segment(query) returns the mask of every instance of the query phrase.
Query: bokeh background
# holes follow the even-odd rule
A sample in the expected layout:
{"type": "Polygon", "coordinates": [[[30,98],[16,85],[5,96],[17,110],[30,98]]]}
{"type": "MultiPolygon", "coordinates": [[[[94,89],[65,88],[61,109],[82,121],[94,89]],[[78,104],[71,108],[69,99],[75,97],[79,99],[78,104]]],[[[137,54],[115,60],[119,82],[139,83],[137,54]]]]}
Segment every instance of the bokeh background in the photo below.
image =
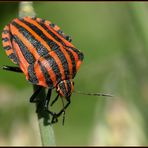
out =
{"type": "MultiPolygon", "coordinates": [[[[53,127],[55,132],[56,144],[60,146],[124,146],[131,145],[144,146],[148,145],[148,59],[148,3],[140,2],[34,2],[34,8],[38,17],[46,19],[60,26],[64,32],[72,37],[74,45],[83,52],[85,56],[84,61],[75,79],[75,90],[79,90],[85,92],[98,92],[109,93],[115,96],[111,98],[87,96],[73,94],[71,98],[72,102],[66,113],[66,119],[64,127],[61,123],[62,119],[53,127]]],[[[40,146],[41,144],[38,124],[34,104],[29,103],[29,98],[32,93],[32,85],[26,81],[24,75],[0,70],[0,146],[40,146]]],[[[0,2],[0,33],[5,25],[18,16],[18,12],[19,2],[0,2]]],[[[13,65],[6,55],[0,43],[0,66],[5,65],[13,65]]]]}

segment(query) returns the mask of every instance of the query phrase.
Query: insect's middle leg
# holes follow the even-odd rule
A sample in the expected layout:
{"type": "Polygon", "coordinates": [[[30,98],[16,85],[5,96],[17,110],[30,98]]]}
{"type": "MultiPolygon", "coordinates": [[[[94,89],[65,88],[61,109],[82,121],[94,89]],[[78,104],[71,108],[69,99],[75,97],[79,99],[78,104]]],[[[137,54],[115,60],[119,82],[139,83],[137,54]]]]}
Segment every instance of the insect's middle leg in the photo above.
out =
{"type": "Polygon", "coordinates": [[[49,104],[51,96],[52,89],[49,89],[47,94],[45,99],[44,97],[43,100],[39,100],[37,107],[37,111],[36,112],[42,111],[45,112],[43,111],[47,112],[53,116],[54,116],[55,113],[51,111],[50,111],[48,107],[49,107],[49,104]]]}
{"type": "Polygon", "coordinates": [[[45,111],[49,111],[49,109],[48,109],[51,96],[51,94],[52,90],[50,89],[49,89],[46,97],[44,101],[44,105],[43,106],[45,111]]]}
{"type": "Polygon", "coordinates": [[[3,66],[2,69],[4,70],[16,72],[22,73],[22,71],[19,67],[11,66],[3,66]]]}
{"type": "MultiPolygon", "coordinates": [[[[41,99],[37,101],[37,108],[36,112],[41,112],[48,111],[49,113],[48,109],[48,105],[50,100],[51,94],[51,89],[49,89],[47,94],[45,98],[41,98],[41,99]]],[[[37,92],[37,94],[39,90],[40,91],[39,89],[41,88],[38,88],[35,93],[37,92]]],[[[34,94],[33,93],[33,95],[34,95],[34,94]]],[[[32,97],[31,96],[31,98],[32,98],[32,97]]]]}

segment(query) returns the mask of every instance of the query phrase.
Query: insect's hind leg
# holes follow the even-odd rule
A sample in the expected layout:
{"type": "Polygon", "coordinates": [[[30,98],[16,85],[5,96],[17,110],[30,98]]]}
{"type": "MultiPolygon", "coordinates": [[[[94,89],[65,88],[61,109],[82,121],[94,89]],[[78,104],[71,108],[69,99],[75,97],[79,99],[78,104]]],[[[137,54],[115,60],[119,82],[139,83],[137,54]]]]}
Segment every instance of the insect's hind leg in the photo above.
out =
{"type": "Polygon", "coordinates": [[[38,86],[38,87],[30,98],[30,102],[32,103],[36,103],[38,100],[36,98],[43,88],[42,86],[38,86]]]}
{"type": "Polygon", "coordinates": [[[22,73],[22,71],[19,67],[11,66],[3,66],[2,69],[5,70],[15,72],[22,73]]]}
{"type": "MultiPolygon", "coordinates": [[[[51,98],[52,89],[49,89],[47,95],[45,96],[47,97],[42,100],[39,100],[38,105],[37,103],[37,108],[36,112],[46,112],[53,116],[55,115],[55,113],[51,111],[50,111],[48,107],[49,107],[50,98],[51,98]]],[[[39,89],[35,90],[38,91],[38,90],[39,89]]],[[[56,121],[57,123],[57,120],[56,121]]]]}
{"type": "Polygon", "coordinates": [[[51,124],[48,119],[49,119],[49,114],[53,116],[54,116],[55,113],[50,111],[48,108],[51,95],[51,91],[53,90],[49,89],[47,95],[43,95],[43,97],[39,98],[41,97],[37,97],[39,96],[41,92],[44,87],[40,86],[37,86],[36,84],[35,89],[35,90],[33,94],[30,98],[30,102],[32,103],[36,103],[36,113],[38,114],[39,118],[44,118],[44,124],[51,124]]]}

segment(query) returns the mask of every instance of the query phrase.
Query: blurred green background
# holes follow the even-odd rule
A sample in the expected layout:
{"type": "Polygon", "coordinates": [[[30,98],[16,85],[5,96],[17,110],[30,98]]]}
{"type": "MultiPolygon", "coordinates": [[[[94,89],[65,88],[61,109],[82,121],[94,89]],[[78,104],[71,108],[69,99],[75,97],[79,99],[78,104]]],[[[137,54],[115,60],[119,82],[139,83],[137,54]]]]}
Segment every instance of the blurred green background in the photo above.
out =
{"type": "MultiPolygon", "coordinates": [[[[148,3],[140,2],[54,2],[34,2],[34,6],[37,16],[51,21],[61,27],[64,32],[72,37],[74,45],[84,53],[84,61],[75,79],[75,90],[79,90],[85,92],[98,92],[109,93],[115,96],[111,98],[87,96],[73,94],[71,98],[72,102],[66,113],[66,119],[64,127],[61,119],[54,127],[57,146],[100,146],[111,146],[116,145],[120,146],[135,145],[141,146],[148,145],[148,89],[148,7],[148,3]]],[[[35,112],[35,105],[28,102],[32,92],[32,85],[26,81],[24,75],[0,70],[0,146],[17,146],[15,145],[30,146],[41,145],[37,119],[35,112]]],[[[18,17],[18,2],[0,2],[0,33],[5,26],[14,18],[18,17]]],[[[13,65],[6,55],[0,43],[1,48],[0,57],[0,66],[5,65],[13,65]]]]}

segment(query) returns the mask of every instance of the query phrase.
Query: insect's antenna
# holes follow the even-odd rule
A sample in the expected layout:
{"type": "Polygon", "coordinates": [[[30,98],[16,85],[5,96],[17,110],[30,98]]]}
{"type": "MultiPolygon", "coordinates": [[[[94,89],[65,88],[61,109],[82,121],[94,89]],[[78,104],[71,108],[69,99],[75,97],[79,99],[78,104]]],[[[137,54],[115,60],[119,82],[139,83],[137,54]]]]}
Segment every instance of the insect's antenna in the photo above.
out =
{"type": "Polygon", "coordinates": [[[74,93],[86,95],[97,96],[102,96],[113,97],[113,96],[109,94],[99,93],[87,93],[79,91],[74,91],[74,93]]]}

